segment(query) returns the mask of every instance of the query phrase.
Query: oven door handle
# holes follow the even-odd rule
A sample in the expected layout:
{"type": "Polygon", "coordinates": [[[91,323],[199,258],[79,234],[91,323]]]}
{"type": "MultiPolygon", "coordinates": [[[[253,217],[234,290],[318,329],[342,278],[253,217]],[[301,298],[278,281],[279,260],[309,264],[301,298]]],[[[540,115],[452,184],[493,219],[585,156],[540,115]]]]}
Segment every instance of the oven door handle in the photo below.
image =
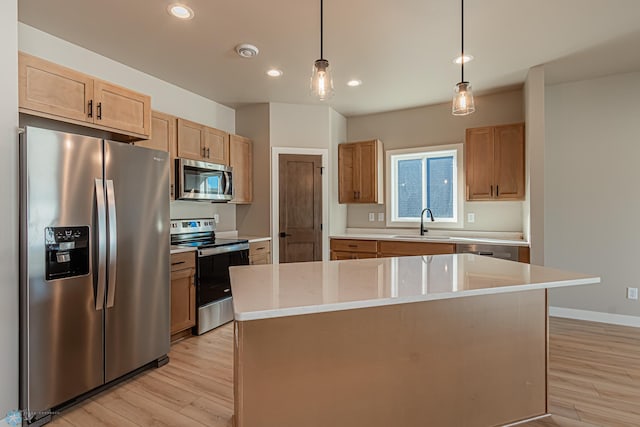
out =
{"type": "Polygon", "coordinates": [[[241,243],[229,245],[200,249],[198,251],[198,256],[202,257],[221,254],[232,252],[236,252],[250,249],[248,242],[246,243],[241,243]]]}

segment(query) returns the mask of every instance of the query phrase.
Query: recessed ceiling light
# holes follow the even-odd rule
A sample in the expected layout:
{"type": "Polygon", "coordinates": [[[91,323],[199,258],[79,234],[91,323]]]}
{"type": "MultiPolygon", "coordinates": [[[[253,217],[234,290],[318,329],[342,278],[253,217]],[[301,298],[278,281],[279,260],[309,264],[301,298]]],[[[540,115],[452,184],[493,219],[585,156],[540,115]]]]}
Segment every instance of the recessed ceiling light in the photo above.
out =
{"type": "Polygon", "coordinates": [[[167,9],[170,14],[177,18],[184,20],[188,20],[194,18],[194,13],[192,9],[185,5],[178,3],[170,4],[167,9]]]}
{"type": "MultiPolygon", "coordinates": [[[[464,56],[464,63],[467,63],[473,60],[474,58],[472,55],[466,54],[464,56]]],[[[453,62],[456,64],[461,64],[463,59],[460,55],[453,60],[453,62]]]]}
{"type": "Polygon", "coordinates": [[[273,68],[274,69],[269,69],[266,73],[268,76],[273,77],[279,77],[283,75],[283,71],[282,70],[273,68]]]}
{"type": "Polygon", "coordinates": [[[357,79],[352,79],[347,82],[347,85],[351,87],[357,87],[361,85],[362,85],[362,81],[357,79]]]}

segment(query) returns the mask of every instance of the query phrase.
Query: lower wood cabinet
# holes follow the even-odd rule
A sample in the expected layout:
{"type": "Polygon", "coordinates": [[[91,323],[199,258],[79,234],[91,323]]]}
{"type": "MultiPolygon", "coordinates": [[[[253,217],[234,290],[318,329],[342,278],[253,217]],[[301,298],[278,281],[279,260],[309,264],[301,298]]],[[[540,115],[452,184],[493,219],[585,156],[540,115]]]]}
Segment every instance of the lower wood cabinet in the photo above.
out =
{"type": "Polygon", "coordinates": [[[378,256],[381,257],[407,256],[418,255],[454,254],[456,251],[455,244],[451,243],[425,242],[384,241],[379,241],[379,247],[378,256]]]}
{"type": "Polygon", "coordinates": [[[171,255],[171,340],[174,341],[185,336],[191,335],[190,328],[196,325],[196,301],[195,276],[196,272],[195,267],[195,252],[186,252],[171,255]]]}
{"type": "Polygon", "coordinates": [[[378,241],[372,240],[342,239],[331,239],[330,244],[331,256],[331,260],[359,259],[372,258],[376,258],[378,250],[378,241]]]}
{"type": "Polygon", "coordinates": [[[249,247],[249,255],[250,265],[271,264],[271,242],[268,240],[264,241],[250,242],[249,247]]]}

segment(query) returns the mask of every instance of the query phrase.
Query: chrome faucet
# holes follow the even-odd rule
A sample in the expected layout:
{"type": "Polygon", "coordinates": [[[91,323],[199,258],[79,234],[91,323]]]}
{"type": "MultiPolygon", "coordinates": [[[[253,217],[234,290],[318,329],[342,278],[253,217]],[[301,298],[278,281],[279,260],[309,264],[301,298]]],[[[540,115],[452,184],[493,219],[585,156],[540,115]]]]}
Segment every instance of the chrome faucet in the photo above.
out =
{"type": "Polygon", "coordinates": [[[428,212],[431,222],[435,221],[434,218],[432,211],[428,208],[426,208],[422,210],[420,220],[421,220],[420,229],[420,235],[423,236],[425,232],[428,232],[428,230],[424,228],[424,222],[423,220],[425,211],[428,212]]]}

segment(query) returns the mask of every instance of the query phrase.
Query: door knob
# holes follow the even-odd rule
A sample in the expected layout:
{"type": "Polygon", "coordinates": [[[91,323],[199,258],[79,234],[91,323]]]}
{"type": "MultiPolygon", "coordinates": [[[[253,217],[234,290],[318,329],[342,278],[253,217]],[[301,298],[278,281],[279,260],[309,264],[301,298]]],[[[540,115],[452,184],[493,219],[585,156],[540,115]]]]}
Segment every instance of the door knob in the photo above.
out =
{"type": "Polygon", "coordinates": [[[279,238],[280,237],[282,238],[287,237],[292,235],[284,232],[280,232],[279,234],[279,238]]]}

